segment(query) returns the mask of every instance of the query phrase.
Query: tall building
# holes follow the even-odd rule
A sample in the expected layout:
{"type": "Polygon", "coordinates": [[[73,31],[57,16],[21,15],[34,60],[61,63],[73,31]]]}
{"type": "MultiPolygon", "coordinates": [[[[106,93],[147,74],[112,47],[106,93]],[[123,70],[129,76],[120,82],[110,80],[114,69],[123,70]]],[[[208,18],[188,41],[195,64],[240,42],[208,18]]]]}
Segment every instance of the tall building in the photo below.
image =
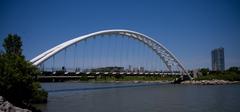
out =
{"type": "Polygon", "coordinates": [[[212,51],[211,53],[212,57],[212,70],[215,71],[224,71],[225,69],[224,54],[224,48],[220,47],[221,48],[217,48],[213,50],[212,51]]]}

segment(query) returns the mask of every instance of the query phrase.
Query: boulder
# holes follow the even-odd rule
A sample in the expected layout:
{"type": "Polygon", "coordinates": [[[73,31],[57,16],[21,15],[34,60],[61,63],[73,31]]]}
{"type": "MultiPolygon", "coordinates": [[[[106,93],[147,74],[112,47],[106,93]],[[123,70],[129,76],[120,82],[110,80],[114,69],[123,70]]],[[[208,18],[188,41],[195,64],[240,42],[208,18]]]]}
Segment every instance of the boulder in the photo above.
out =
{"type": "Polygon", "coordinates": [[[205,85],[216,85],[231,84],[235,84],[240,82],[238,81],[233,81],[219,80],[213,79],[215,80],[202,80],[196,81],[198,80],[193,80],[189,81],[191,80],[181,82],[181,84],[190,84],[205,85]]]}
{"type": "Polygon", "coordinates": [[[0,97],[0,112],[32,112],[29,110],[20,108],[13,105],[9,102],[4,100],[4,99],[1,95],[0,97]]]}

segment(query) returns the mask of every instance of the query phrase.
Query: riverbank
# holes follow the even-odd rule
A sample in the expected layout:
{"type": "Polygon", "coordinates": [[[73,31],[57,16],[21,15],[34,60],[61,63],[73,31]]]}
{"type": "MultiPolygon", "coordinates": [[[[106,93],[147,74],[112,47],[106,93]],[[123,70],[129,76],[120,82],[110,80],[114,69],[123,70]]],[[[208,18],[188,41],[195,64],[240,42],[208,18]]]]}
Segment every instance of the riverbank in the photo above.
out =
{"type": "MultiPolygon", "coordinates": [[[[106,80],[104,81],[91,81],[89,82],[103,83],[155,83],[168,84],[173,83],[173,81],[165,80],[158,80],[150,81],[136,80],[130,80],[126,81],[122,80],[121,81],[117,80],[106,80]]],[[[82,81],[77,81],[80,82],[82,81]]]]}
{"type": "Polygon", "coordinates": [[[187,80],[189,81],[184,81],[180,83],[182,84],[186,84],[201,85],[218,85],[233,84],[240,84],[240,81],[235,81],[221,80],[187,80]]]}
{"type": "Polygon", "coordinates": [[[162,83],[171,82],[178,77],[176,76],[100,76],[102,77],[97,77],[92,81],[99,82],[131,82],[136,83],[143,82],[147,83],[156,82],[162,83]]]}
{"type": "MultiPolygon", "coordinates": [[[[179,84],[185,84],[200,85],[218,85],[233,84],[240,84],[240,81],[235,81],[219,80],[186,80],[188,81],[183,81],[179,84]]],[[[135,83],[133,84],[140,83],[153,83],[168,84],[175,84],[174,81],[164,80],[147,81],[140,80],[124,81],[115,81],[111,80],[113,81],[91,81],[89,82],[104,83],[135,83]]],[[[79,81],[77,82],[81,82],[83,81],[79,81]]]]}
{"type": "Polygon", "coordinates": [[[0,98],[0,112],[33,112],[27,109],[23,109],[15,106],[9,102],[5,100],[4,99],[1,95],[0,98]]]}
{"type": "MultiPolygon", "coordinates": [[[[177,84],[175,81],[178,77],[176,76],[97,76],[93,78],[89,78],[86,76],[84,76],[77,80],[73,80],[63,81],[66,82],[82,82],[99,83],[137,83],[153,83],[170,84],[177,84]]],[[[231,84],[240,84],[240,81],[233,80],[235,79],[235,78],[231,80],[226,80],[230,78],[225,79],[225,77],[233,76],[231,75],[225,75],[224,77],[220,75],[215,75],[210,77],[210,75],[206,75],[208,76],[203,76],[193,79],[195,80],[180,81],[178,84],[190,84],[207,85],[214,85],[231,84]]]]}
{"type": "Polygon", "coordinates": [[[170,84],[174,82],[175,81],[163,80],[157,80],[151,81],[137,80],[126,80],[128,81],[124,80],[93,80],[85,81],[77,80],[73,80],[71,81],[65,81],[68,82],[72,83],[70,82],[79,83],[117,83],[115,84],[120,83],[118,84],[123,83],[130,83],[134,84],[147,83],[145,84],[152,83],[167,84],[170,84]]]}
{"type": "MultiPolygon", "coordinates": [[[[135,84],[140,83],[152,83],[167,84],[175,84],[173,80],[172,81],[168,80],[157,80],[151,81],[137,80],[133,80],[129,81],[131,80],[126,81],[122,80],[103,80],[99,81],[94,80],[90,81],[67,81],[70,82],[77,82],[75,83],[82,82],[98,83],[131,83],[135,84]]],[[[218,85],[233,84],[240,84],[240,81],[236,81],[220,80],[186,80],[188,81],[183,81],[179,84],[184,84],[199,85],[218,85]]]]}

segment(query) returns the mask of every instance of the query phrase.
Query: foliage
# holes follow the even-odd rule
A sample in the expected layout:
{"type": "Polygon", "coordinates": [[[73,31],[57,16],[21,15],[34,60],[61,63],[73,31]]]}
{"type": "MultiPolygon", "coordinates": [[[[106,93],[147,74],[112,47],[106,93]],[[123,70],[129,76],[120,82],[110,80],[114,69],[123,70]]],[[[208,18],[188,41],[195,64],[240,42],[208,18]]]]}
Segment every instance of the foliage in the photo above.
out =
{"type": "Polygon", "coordinates": [[[33,84],[34,89],[33,90],[33,98],[29,101],[32,103],[36,103],[34,104],[38,103],[42,103],[47,102],[47,99],[48,93],[40,89],[41,87],[39,83],[35,82],[33,84]]]}
{"type": "Polygon", "coordinates": [[[205,76],[209,74],[209,69],[207,68],[203,68],[199,70],[201,71],[199,72],[201,72],[203,76],[205,76]]]}
{"type": "Polygon", "coordinates": [[[97,77],[96,81],[135,81],[133,80],[142,81],[170,81],[174,80],[177,76],[122,76],[121,78],[114,76],[104,76],[100,77],[97,77]]]}
{"type": "Polygon", "coordinates": [[[79,79],[82,81],[88,81],[90,79],[86,76],[88,75],[84,75],[79,79]]]}
{"type": "Polygon", "coordinates": [[[22,44],[21,37],[20,37],[17,35],[15,35],[9,34],[7,38],[4,39],[3,47],[4,47],[6,54],[15,55],[22,56],[22,48],[21,50],[22,44]]]}
{"type": "Polygon", "coordinates": [[[239,71],[238,67],[231,67],[226,71],[238,72],[239,72],[239,71]]]}
{"type": "Polygon", "coordinates": [[[21,39],[19,36],[15,35],[8,35],[8,37],[4,40],[3,47],[5,48],[5,52],[0,53],[0,95],[2,96],[13,104],[20,107],[26,108],[30,108],[32,102],[37,102],[41,101],[46,102],[47,98],[47,93],[41,89],[40,84],[35,81],[36,77],[36,76],[40,74],[39,70],[29,62],[25,60],[23,55],[22,54],[22,50],[21,48],[22,44],[21,39]]]}
{"type": "Polygon", "coordinates": [[[236,81],[240,81],[240,74],[239,70],[233,69],[235,70],[230,69],[229,70],[222,72],[211,72],[207,75],[203,76],[201,76],[195,79],[196,80],[211,80],[216,79],[221,80],[236,81]]]}

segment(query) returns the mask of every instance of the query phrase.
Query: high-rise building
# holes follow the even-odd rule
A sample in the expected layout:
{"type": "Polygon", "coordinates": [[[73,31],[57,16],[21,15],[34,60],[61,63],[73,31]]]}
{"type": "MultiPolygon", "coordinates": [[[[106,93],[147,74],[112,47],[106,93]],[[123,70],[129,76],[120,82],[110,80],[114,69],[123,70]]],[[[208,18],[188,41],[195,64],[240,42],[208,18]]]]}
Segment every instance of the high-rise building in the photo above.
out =
{"type": "Polygon", "coordinates": [[[217,48],[213,50],[212,51],[211,53],[212,57],[212,70],[215,71],[224,71],[225,69],[224,54],[224,48],[220,47],[221,48],[217,48]]]}

